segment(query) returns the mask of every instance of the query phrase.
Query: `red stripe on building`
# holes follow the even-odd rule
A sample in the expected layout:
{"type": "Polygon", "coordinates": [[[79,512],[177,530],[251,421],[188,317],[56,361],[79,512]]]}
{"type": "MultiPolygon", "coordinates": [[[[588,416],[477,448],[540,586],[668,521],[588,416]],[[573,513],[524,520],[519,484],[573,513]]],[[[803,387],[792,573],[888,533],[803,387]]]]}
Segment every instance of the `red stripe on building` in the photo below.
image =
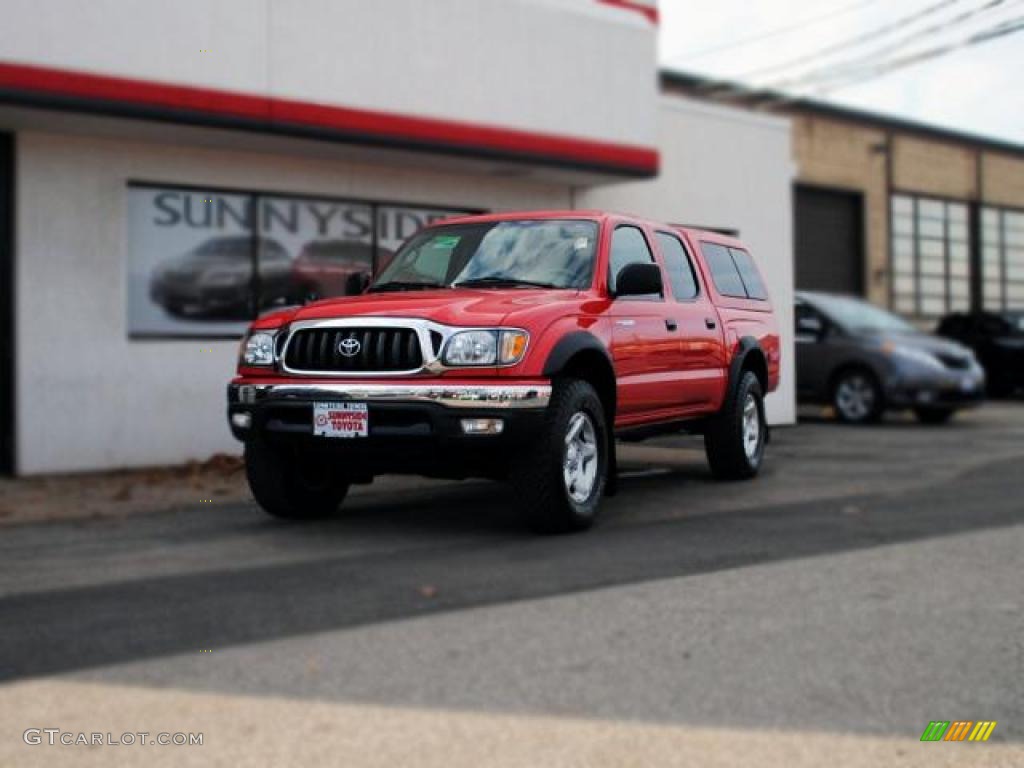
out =
{"type": "Polygon", "coordinates": [[[528,155],[647,175],[657,173],[659,156],[657,150],[652,148],[484,125],[251,95],[230,91],[162,83],[132,78],[103,75],[0,62],[0,90],[73,98],[247,120],[283,127],[293,126],[318,128],[340,133],[339,140],[356,136],[463,150],[528,155]]]}
{"type": "Polygon", "coordinates": [[[659,12],[657,6],[638,1],[628,0],[596,0],[600,3],[639,13],[647,18],[653,25],[659,25],[659,12]]]}

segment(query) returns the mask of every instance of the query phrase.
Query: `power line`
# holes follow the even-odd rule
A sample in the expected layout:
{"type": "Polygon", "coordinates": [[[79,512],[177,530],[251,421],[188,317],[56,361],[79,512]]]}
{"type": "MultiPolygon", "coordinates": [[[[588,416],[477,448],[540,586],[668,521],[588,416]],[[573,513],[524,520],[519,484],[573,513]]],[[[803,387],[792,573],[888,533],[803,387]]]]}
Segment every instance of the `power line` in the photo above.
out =
{"type": "Polygon", "coordinates": [[[837,8],[830,12],[796,22],[792,24],[777,28],[758,34],[690,52],[676,54],[665,59],[665,63],[687,61],[706,57],[714,53],[750,45],[811,26],[826,20],[841,16],[869,5],[876,4],[880,0],[861,0],[861,1],[837,8]]]}
{"type": "Polygon", "coordinates": [[[812,95],[823,95],[868,80],[883,76],[895,71],[959,51],[971,47],[982,44],[1024,31],[1024,16],[1020,16],[988,29],[977,32],[964,39],[894,59],[877,66],[873,71],[865,71],[843,82],[820,88],[812,95]]]}
{"type": "Polygon", "coordinates": [[[880,37],[890,34],[957,4],[960,0],[940,0],[911,14],[906,15],[868,31],[815,50],[809,53],[765,67],[761,67],[728,77],[730,80],[741,81],[767,73],[782,71],[806,63],[816,61],[842,51],[875,41],[880,37]]]}
{"type": "Polygon", "coordinates": [[[875,64],[887,55],[898,52],[910,43],[956,28],[976,17],[990,12],[1002,6],[1009,7],[1019,4],[1020,0],[989,0],[982,5],[968,9],[949,19],[912,32],[880,47],[847,59],[792,76],[788,79],[774,81],[763,86],[770,90],[783,90],[820,84],[827,84],[828,80],[841,79],[847,72],[856,71],[875,64]]]}

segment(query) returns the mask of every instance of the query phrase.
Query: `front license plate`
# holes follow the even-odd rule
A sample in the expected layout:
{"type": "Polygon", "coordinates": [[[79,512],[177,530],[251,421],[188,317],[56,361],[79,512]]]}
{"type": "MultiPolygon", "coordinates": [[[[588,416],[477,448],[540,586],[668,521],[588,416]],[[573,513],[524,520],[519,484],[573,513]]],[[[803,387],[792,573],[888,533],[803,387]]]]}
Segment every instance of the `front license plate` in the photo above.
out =
{"type": "Polygon", "coordinates": [[[368,411],[366,403],[339,402],[318,402],[314,404],[313,417],[313,425],[314,435],[335,438],[352,438],[368,436],[368,411]]]}

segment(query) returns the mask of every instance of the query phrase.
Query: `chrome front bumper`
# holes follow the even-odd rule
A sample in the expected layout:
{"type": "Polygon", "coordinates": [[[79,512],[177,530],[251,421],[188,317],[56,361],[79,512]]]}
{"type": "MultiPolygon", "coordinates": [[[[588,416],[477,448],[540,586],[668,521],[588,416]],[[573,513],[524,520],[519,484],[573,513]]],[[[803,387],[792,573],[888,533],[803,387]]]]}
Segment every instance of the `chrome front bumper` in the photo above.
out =
{"type": "Polygon", "coordinates": [[[432,403],[451,408],[480,409],[526,409],[537,410],[546,408],[550,400],[552,387],[548,384],[478,385],[474,384],[442,385],[435,383],[372,384],[355,382],[332,383],[230,384],[228,390],[229,404],[256,404],[267,400],[340,401],[348,400],[371,403],[432,403]]]}

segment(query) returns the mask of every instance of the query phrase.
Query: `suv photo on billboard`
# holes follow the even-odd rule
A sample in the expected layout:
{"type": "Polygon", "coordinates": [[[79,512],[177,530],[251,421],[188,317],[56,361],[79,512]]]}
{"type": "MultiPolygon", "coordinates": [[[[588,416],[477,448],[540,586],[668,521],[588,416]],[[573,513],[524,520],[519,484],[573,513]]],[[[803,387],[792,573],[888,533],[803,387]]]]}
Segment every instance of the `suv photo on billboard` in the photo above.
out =
{"type": "Polygon", "coordinates": [[[760,471],[768,438],[763,398],[778,386],[781,354],[777,325],[765,285],[745,245],[727,236],[600,212],[558,211],[464,217],[429,226],[409,240],[363,295],[320,301],[267,314],[253,323],[241,346],[238,374],[228,387],[228,418],[233,434],[244,442],[247,477],[256,500],[271,515],[288,518],[322,517],[335,511],[352,483],[367,483],[380,474],[410,473],[445,478],[486,477],[512,483],[533,528],[547,532],[582,530],[595,521],[601,497],[616,485],[615,438],[633,439],[685,430],[703,435],[712,473],[721,479],[749,479],[760,471]]]}
{"type": "Polygon", "coordinates": [[[257,248],[259,264],[261,308],[287,301],[292,295],[292,262],[286,249],[276,240],[264,237],[254,238],[249,235],[211,237],[188,252],[162,262],[154,271],[150,281],[150,298],[173,316],[183,319],[204,319],[211,318],[250,319],[252,309],[250,301],[253,280],[253,245],[257,248]]]}

